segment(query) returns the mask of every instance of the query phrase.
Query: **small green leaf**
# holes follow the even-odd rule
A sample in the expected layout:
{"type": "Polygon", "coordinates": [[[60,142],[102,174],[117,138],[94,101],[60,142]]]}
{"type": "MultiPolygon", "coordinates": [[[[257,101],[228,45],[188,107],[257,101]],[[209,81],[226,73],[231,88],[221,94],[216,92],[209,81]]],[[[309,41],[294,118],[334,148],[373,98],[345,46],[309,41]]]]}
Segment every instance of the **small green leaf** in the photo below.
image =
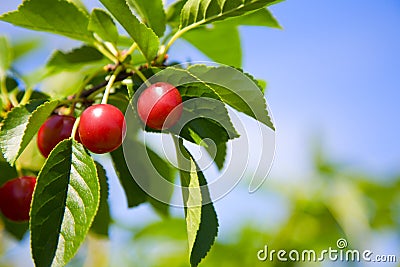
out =
{"type": "Polygon", "coordinates": [[[84,240],[95,216],[98,208],[100,199],[99,184],[95,163],[85,150],[82,145],[71,139],[67,139],[59,143],[50,154],[38,176],[37,182],[32,202],[30,223],[31,235],[31,246],[33,258],[36,266],[65,266],[76,253],[84,240]]]}
{"type": "Polygon", "coordinates": [[[110,153],[116,173],[123,188],[128,202],[128,207],[133,207],[137,206],[142,203],[146,202],[147,197],[146,193],[142,190],[133,177],[132,177],[128,167],[126,164],[123,151],[122,146],[110,153]]]}
{"type": "Polygon", "coordinates": [[[18,165],[24,169],[38,173],[42,167],[45,161],[45,156],[44,158],[40,151],[37,144],[36,135],[32,138],[30,142],[18,158],[18,165]]]}
{"type": "Polygon", "coordinates": [[[27,146],[32,138],[37,132],[47,118],[57,106],[59,102],[57,100],[46,102],[43,100],[34,100],[26,105],[13,108],[7,115],[1,128],[0,135],[0,147],[5,157],[9,163],[13,165],[15,161],[27,146]]]}
{"type": "Polygon", "coordinates": [[[93,39],[91,32],[87,30],[87,28],[89,21],[88,15],[75,5],[65,0],[24,0],[23,2],[16,11],[11,11],[0,16],[0,20],[19,26],[34,30],[51,32],[57,34],[63,35],[71,38],[87,42],[91,42],[93,39]]]}
{"type": "Polygon", "coordinates": [[[99,37],[105,41],[108,41],[116,45],[118,41],[119,37],[118,31],[116,26],[109,14],[104,11],[101,9],[95,8],[92,12],[90,18],[89,24],[88,26],[88,30],[92,31],[98,35],[99,37]]]}
{"type": "Polygon", "coordinates": [[[258,85],[261,90],[261,91],[264,95],[266,93],[267,85],[268,85],[266,81],[264,80],[258,79],[256,80],[258,84],[258,85]]]}
{"type": "MultiPolygon", "coordinates": [[[[162,215],[168,216],[169,212],[169,207],[165,203],[161,203],[158,199],[162,199],[164,202],[168,202],[172,195],[172,190],[168,187],[164,188],[160,188],[160,179],[164,179],[170,182],[173,182],[174,176],[174,170],[170,164],[141,142],[138,141],[132,138],[132,136],[127,136],[124,141],[124,150],[122,153],[122,148],[117,149],[117,154],[114,150],[111,154],[117,173],[121,166],[125,174],[126,175],[118,175],[123,186],[128,199],[128,203],[130,207],[135,206],[148,200],[158,212],[162,215]],[[129,169],[125,162],[126,160],[129,164],[129,169]],[[157,199],[154,199],[150,196],[157,196],[157,199]],[[130,170],[134,171],[131,175],[130,170]]],[[[128,122],[128,130],[132,122],[128,122]]]]}
{"type": "Polygon", "coordinates": [[[8,76],[6,78],[6,83],[5,81],[6,87],[8,92],[10,92],[17,88],[18,86],[18,82],[15,78],[8,76]]]}
{"type": "Polygon", "coordinates": [[[135,234],[134,241],[148,238],[152,240],[162,238],[167,238],[173,240],[181,240],[183,241],[187,239],[187,234],[181,230],[186,228],[186,224],[185,220],[178,218],[169,218],[149,224],[135,234]]]}
{"type": "Polygon", "coordinates": [[[268,9],[264,8],[265,9],[260,9],[256,11],[242,16],[236,17],[230,20],[229,19],[229,23],[238,25],[257,26],[262,26],[275,28],[279,29],[283,29],[279,23],[273,15],[268,9]]]}
{"type": "Polygon", "coordinates": [[[239,32],[237,26],[227,23],[222,24],[216,24],[209,27],[200,27],[188,32],[183,35],[183,38],[189,42],[212,60],[223,64],[240,67],[242,63],[242,52],[239,32]],[[217,45],[209,45],[211,44],[219,44],[217,45]]]}
{"type": "Polygon", "coordinates": [[[41,43],[42,44],[40,39],[24,39],[12,44],[13,52],[13,59],[16,60],[17,60],[23,57],[34,50],[40,47],[41,43]]]}
{"type": "Polygon", "coordinates": [[[216,151],[212,150],[212,147],[208,148],[207,150],[210,155],[214,155],[215,152],[214,162],[216,163],[216,164],[219,170],[223,170],[222,169],[224,165],[226,156],[227,144],[225,143],[221,143],[216,145],[216,151]]]}
{"type": "Polygon", "coordinates": [[[13,56],[13,51],[10,44],[8,40],[5,36],[0,36],[0,77],[4,75],[11,65],[12,60],[13,56]]]}
{"type": "Polygon", "coordinates": [[[1,172],[0,177],[0,187],[5,183],[10,180],[19,176],[16,170],[15,166],[10,166],[10,165],[4,158],[2,153],[0,153],[0,168],[1,172]]]}
{"type": "Polygon", "coordinates": [[[23,239],[29,227],[29,223],[27,222],[15,222],[11,221],[6,218],[0,212],[0,216],[4,224],[4,226],[5,230],[15,238],[20,241],[23,239]]]}
{"type": "Polygon", "coordinates": [[[89,46],[82,46],[67,52],[57,50],[53,53],[47,63],[47,66],[51,68],[58,68],[63,70],[68,69],[81,69],[85,65],[100,61],[105,58],[98,50],[93,47],[89,46]]]}
{"type": "Polygon", "coordinates": [[[193,28],[216,21],[224,20],[228,18],[240,16],[253,11],[260,9],[264,7],[281,1],[282,0],[249,0],[245,1],[229,0],[224,1],[214,0],[202,1],[204,0],[188,0],[184,6],[182,10],[181,17],[181,28],[193,28]]]}
{"type": "Polygon", "coordinates": [[[217,144],[224,143],[231,139],[237,138],[239,136],[230,119],[226,107],[222,102],[209,98],[198,98],[191,101],[184,102],[184,108],[181,119],[170,131],[182,135],[187,139],[186,131],[193,139],[189,141],[194,141],[198,144],[203,140],[201,139],[209,138],[217,144]],[[200,137],[201,140],[196,140],[196,136],[200,137]],[[182,132],[178,132],[181,128],[182,132]]]}
{"type": "Polygon", "coordinates": [[[110,212],[108,200],[109,192],[109,187],[107,179],[106,172],[101,164],[95,161],[100,187],[100,198],[99,207],[96,215],[94,219],[90,230],[97,234],[104,236],[108,236],[109,226],[111,222],[110,212]]]}
{"type": "Polygon", "coordinates": [[[139,49],[143,54],[146,58],[149,63],[156,57],[158,50],[159,44],[159,40],[153,30],[149,28],[144,24],[139,21],[135,15],[133,15],[129,7],[124,0],[99,0],[110,12],[119,22],[137,44],[139,49]]]}
{"type": "Polygon", "coordinates": [[[179,134],[182,137],[187,140],[203,146],[204,146],[209,155],[212,157],[219,169],[222,169],[223,165],[225,161],[226,149],[226,142],[230,139],[232,139],[239,136],[236,132],[236,136],[229,136],[229,133],[219,124],[212,120],[203,118],[198,118],[188,122],[179,134]]]}
{"type": "Polygon", "coordinates": [[[180,0],[175,2],[169,6],[166,12],[166,19],[168,24],[174,28],[178,28],[178,27],[180,23],[180,17],[181,11],[183,7],[188,0],[180,0]]]}
{"type": "MultiPolygon", "coordinates": [[[[156,153],[148,147],[146,147],[147,153],[151,162],[151,168],[154,167],[160,175],[170,182],[173,183],[175,176],[176,171],[171,164],[162,158],[156,153]]],[[[166,217],[170,216],[169,215],[169,205],[165,203],[159,201],[149,196],[149,202],[158,213],[166,217]]],[[[172,190],[167,190],[170,188],[165,188],[165,194],[167,195],[166,199],[170,199],[172,196],[172,190]]],[[[151,170],[148,172],[151,173],[151,170]]]]}
{"type": "Polygon", "coordinates": [[[144,23],[154,31],[156,35],[160,37],[163,36],[164,32],[166,28],[166,16],[164,11],[163,4],[162,0],[127,0],[128,5],[134,9],[142,19],[143,24],[144,23]]]}
{"type": "Polygon", "coordinates": [[[213,244],[218,233],[218,219],[213,205],[210,196],[205,178],[187,149],[183,145],[182,139],[177,140],[175,137],[175,142],[177,153],[178,164],[180,167],[180,171],[183,197],[185,204],[185,215],[186,219],[189,245],[189,253],[191,266],[197,266],[200,262],[207,254],[213,244]]]}
{"type": "Polygon", "coordinates": [[[40,82],[41,84],[41,91],[45,93],[54,98],[67,97],[76,93],[81,87],[85,85],[85,81],[88,77],[93,75],[97,73],[101,70],[102,61],[97,61],[90,64],[83,64],[69,65],[68,69],[61,68],[55,67],[47,68],[46,74],[45,72],[40,82]]]}
{"type": "Polygon", "coordinates": [[[82,11],[87,14],[88,14],[88,11],[85,5],[82,1],[83,0],[66,0],[71,3],[72,3],[82,11]]]}

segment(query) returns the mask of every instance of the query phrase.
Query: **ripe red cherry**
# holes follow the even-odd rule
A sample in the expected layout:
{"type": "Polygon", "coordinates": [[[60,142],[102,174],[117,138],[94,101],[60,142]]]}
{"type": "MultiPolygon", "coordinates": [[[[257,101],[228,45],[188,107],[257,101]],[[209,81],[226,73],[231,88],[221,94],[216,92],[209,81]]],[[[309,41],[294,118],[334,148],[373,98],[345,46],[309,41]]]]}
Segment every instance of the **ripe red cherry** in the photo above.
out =
{"type": "MultiPolygon", "coordinates": [[[[65,115],[53,115],[48,118],[39,130],[37,137],[37,142],[39,149],[41,153],[44,157],[48,157],[53,148],[61,141],[70,137],[74,123],[76,119],[74,117],[65,115]]],[[[78,134],[74,138],[79,141],[78,134]]]]}
{"type": "Polygon", "coordinates": [[[160,130],[169,128],[176,124],[180,118],[182,113],[182,99],[178,90],[171,84],[163,82],[158,82],[151,85],[142,92],[138,99],[137,108],[140,119],[148,126],[154,129],[160,130]]]}
{"type": "Polygon", "coordinates": [[[29,220],[29,216],[30,206],[34,189],[36,182],[36,178],[31,176],[25,176],[13,179],[5,183],[0,189],[0,209],[4,216],[9,219],[15,221],[24,221],[29,220]]]}
{"type": "Polygon", "coordinates": [[[88,108],[82,113],[78,130],[81,142],[86,148],[95,153],[100,154],[110,152],[118,148],[122,143],[125,134],[126,128],[124,115],[119,109],[112,105],[108,104],[97,104],[99,105],[94,105],[88,108]]]}

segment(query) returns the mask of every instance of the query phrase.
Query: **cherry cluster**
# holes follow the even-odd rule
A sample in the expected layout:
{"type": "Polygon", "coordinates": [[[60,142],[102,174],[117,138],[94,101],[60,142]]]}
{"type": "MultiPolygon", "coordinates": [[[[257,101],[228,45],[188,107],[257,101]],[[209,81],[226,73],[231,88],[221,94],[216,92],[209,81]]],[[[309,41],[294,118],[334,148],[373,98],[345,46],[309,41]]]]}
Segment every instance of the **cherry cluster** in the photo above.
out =
{"type": "MultiPolygon", "coordinates": [[[[43,123],[38,132],[37,137],[37,143],[39,150],[43,156],[47,158],[56,145],[60,142],[71,137],[74,127],[78,127],[74,135],[74,139],[90,151],[97,154],[107,153],[115,150],[121,145],[125,136],[126,128],[126,124],[124,114],[116,107],[110,104],[96,104],[89,107],[82,112],[78,122],[75,117],[68,115],[62,115],[56,114],[51,116],[43,123]]],[[[137,112],[141,120],[146,126],[158,130],[168,129],[176,124],[180,118],[182,113],[182,99],[180,93],[173,85],[163,82],[159,82],[149,86],[140,95],[137,102],[137,112]]],[[[29,214],[32,197],[36,182],[36,177],[28,176],[23,176],[9,181],[0,188],[0,210],[4,216],[13,221],[24,221],[29,220],[29,214]]]]}

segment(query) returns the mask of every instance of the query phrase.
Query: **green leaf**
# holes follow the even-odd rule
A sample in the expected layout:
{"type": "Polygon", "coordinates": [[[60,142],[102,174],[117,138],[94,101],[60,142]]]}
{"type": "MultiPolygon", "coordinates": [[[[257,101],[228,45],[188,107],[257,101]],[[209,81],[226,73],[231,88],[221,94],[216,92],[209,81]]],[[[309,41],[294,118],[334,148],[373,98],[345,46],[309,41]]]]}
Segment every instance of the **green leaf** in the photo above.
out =
{"type": "Polygon", "coordinates": [[[193,100],[184,102],[184,108],[181,119],[170,131],[181,135],[187,139],[201,145],[202,139],[209,138],[217,144],[224,143],[231,139],[237,138],[239,136],[231,121],[225,106],[222,102],[209,98],[197,98],[193,100]],[[178,132],[181,128],[182,132],[178,132]],[[188,138],[188,135],[193,138],[188,138]]]}
{"type": "Polygon", "coordinates": [[[17,60],[23,57],[34,50],[38,48],[39,48],[42,43],[40,39],[24,39],[12,44],[13,52],[13,59],[16,60],[17,60]]]}
{"type": "Polygon", "coordinates": [[[146,202],[147,197],[146,193],[142,190],[133,177],[132,177],[128,167],[125,161],[124,154],[122,146],[110,153],[116,173],[123,188],[128,202],[128,207],[133,207],[137,206],[142,203],[146,202]]]}
{"type": "Polygon", "coordinates": [[[17,88],[18,86],[18,81],[13,77],[7,76],[6,79],[5,84],[8,92],[10,92],[17,88]]]}
{"type": "Polygon", "coordinates": [[[237,26],[225,23],[221,24],[210,25],[210,27],[205,27],[197,28],[184,34],[183,38],[189,42],[212,60],[224,64],[240,67],[242,63],[242,52],[239,32],[237,26]],[[209,45],[211,44],[218,44],[216,45],[209,45]]]}
{"type": "Polygon", "coordinates": [[[61,70],[70,69],[81,69],[85,65],[93,63],[100,61],[104,59],[104,57],[98,50],[93,47],[89,46],[82,46],[67,52],[57,50],[53,53],[47,63],[47,66],[51,68],[57,68],[61,70]]]}
{"type": "Polygon", "coordinates": [[[106,172],[101,164],[95,161],[100,187],[100,198],[99,207],[96,215],[94,219],[90,230],[97,234],[104,236],[108,236],[109,226],[111,222],[110,210],[108,201],[109,191],[109,187],[107,179],[106,172]]]}
{"type": "Polygon", "coordinates": [[[216,165],[220,171],[223,167],[225,162],[226,155],[227,145],[226,143],[219,143],[221,144],[217,144],[216,149],[215,147],[216,151],[214,150],[210,150],[213,148],[211,147],[207,149],[207,150],[210,155],[214,155],[215,152],[214,163],[215,161],[216,165]]]}
{"type": "Polygon", "coordinates": [[[0,216],[4,224],[4,226],[5,230],[15,238],[20,241],[23,239],[29,227],[29,223],[27,222],[14,222],[10,220],[6,219],[4,215],[0,213],[0,216]]]}
{"type": "Polygon", "coordinates": [[[71,3],[72,3],[79,8],[79,9],[88,14],[88,11],[85,5],[82,1],[83,0],[66,0],[71,3]]]}
{"type": "Polygon", "coordinates": [[[85,150],[82,145],[71,139],[66,139],[58,144],[50,154],[45,164],[39,174],[32,202],[30,223],[31,235],[31,246],[33,258],[36,266],[65,266],[76,253],[85,238],[97,211],[100,199],[99,185],[95,163],[85,150]]]}
{"type": "Polygon", "coordinates": [[[81,65],[78,64],[74,65],[69,65],[68,69],[58,68],[59,67],[47,68],[46,73],[42,74],[43,76],[40,82],[41,84],[40,90],[45,93],[54,98],[67,97],[74,94],[83,86],[85,86],[85,80],[90,76],[94,75],[101,70],[101,61],[96,61],[91,64],[81,65]]]}
{"type": "Polygon", "coordinates": [[[142,19],[143,24],[144,23],[154,31],[156,35],[160,37],[163,36],[164,32],[166,28],[166,16],[164,11],[163,4],[162,0],[127,0],[128,5],[133,8],[142,19]]]}
{"type": "Polygon", "coordinates": [[[119,37],[118,31],[116,26],[109,14],[104,11],[101,9],[95,8],[92,12],[90,18],[89,24],[88,26],[88,30],[95,32],[99,37],[105,41],[108,41],[116,45],[118,41],[119,37]]]}
{"type": "Polygon", "coordinates": [[[0,130],[0,147],[5,157],[9,163],[13,165],[15,161],[27,146],[32,138],[37,132],[47,118],[57,106],[59,102],[57,100],[46,102],[43,100],[35,100],[23,106],[14,107],[7,115],[0,130]]]}
{"type": "Polygon", "coordinates": [[[132,38],[136,42],[139,49],[143,54],[146,58],[149,63],[156,57],[158,50],[159,44],[159,40],[155,33],[149,28],[144,24],[139,21],[135,15],[133,15],[129,7],[124,0],[99,0],[110,12],[119,22],[132,38]]]}
{"type": "Polygon", "coordinates": [[[229,134],[224,127],[212,120],[203,118],[198,118],[188,122],[179,134],[182,137],[187,140],[203,146],[214,161],[219,169],[222,169],[223,165],[225,161],[226,149],[226,142],[230,139],[240,136],[237,133],[233,136],[229,136],[229,134]]]}
{"type": "Polygon", "coordinates": [[[181,11],[187,0],[180,0],[175,2],[169,6],[166,12],[166,19],[168,24],[174,28],[178,28],[178,27],[180,23],[180,17],[181,11]]]}
{"type": "Polygon", "coordinates": [[[167,238],[173,240],[181,240],[183,241],[187,239],[187,235],[181,230],[186,228],[186,224],[185,220],[178,218],[169,218],[167,219],[163,219],[162,221],[158,221],[147,225],[142,229],[135,234],[134,239],[135,241],[148,238],[152,240],[162,238],[167,238]]]}
{"type": "Polygon", "coordinates": [[[267,109],[266,101],[260,88],[250,76],[245,74],[240,70],[224,66],[216,67],[208,67],[204,65],[192,65],[186,70],[192,75],[202,81],[206,82],[219,97],[223,102],[231,106],[237,110],[246,114],[261,122],[273,130],[275,130],[267,109]],[[222,77],[230,77],[228,79],[222,77]]]}
{"type": "Polygon", "coordinates": [[[18,158],[18,165],[24,169],[38,173],[42,167],[44,163],[46,158],[42,155],[38,148],[36,134],[31,140],[27,146],[18,158]]]}
{"type": "MultiPolygon", "coordinates": [[[[170,182],[173,182],[175,172],[172,166],[148,147],[146,147],[143,143],[136,140],[131,136],[127,136],[124,141],[124,150],[122,153],[122,148],[117,149],[118,157],[115,157],[115,151],[110,153],[112,157],[118,173],[117,164],[121,166],[123,165],[126,173],[124,176],[119,175],[121,181],[128,199],[132,197],[132,201],[136,201],[130,207],[144,202],[149,201],[156,210],[158,212],[162,215],[167,216],[169,215],[169,208],[167,204],[159,201],[168,202],[172,195],[172,187],[168,187],[160,188],[160,179],[164,179],[170,182]],[[130,188],[123,184],[125,183],[131,184],[130,188]],[[125,161],[129,162],[129,169],[128,166],[125,161]],[[151,197],[157,195],[157,199],[151,197]],[[128,180],[126,181],[121,180],[121,178],[128,180]],[[131,174],[129,170],[135,172],[131,174]]],[[[131,122],[127,122],[127,129],[131,128],[131,122]]]]}
{"type": "Polygon", "coordinates": [[[5,36],[0,36],[0,77],[4,75],[11,65],[12,60],[13,56],[13,52],[10,44],[8,40],[5,36]]]}
{"type": "Polygon", "coordinates": [[[0,153],[0,168],[1,172],[0,177],[0,187],[5,183],[10,180],[15,178],[18,177],[18,174],[16,170],[15,166],[10,166],[10,165],[3,157],[2,153],[0,153]]]}
{"type": "MultiPolygon", "coordinates": [[[[173,183],[175,176],[175,170],[171,164],[162,158],[156,153],[148,147],[146,147],[147,153],[151,162],[151,167],[154,167],[160,175],[170,182],[173,183]]],[[[165,203],[159,201],[149,196],[149,201],[153,208],[160,214],[166,217],[170,216],[169,215],[169,205],[165,203]]],[[[168,189],[170,188],[165,188],[165,194],[167,195],[166,199],[171,199],[173,191],[168,189]]],[[[145,166],[150,168],[150,165],[145,166]]],[[[151,173],[151,170],[148,172],[151,173]]]]}
{"type": "MultiPolygon", "coordinates": [[[[30,98],[31,102],[33,100],[48,100],[51,98],[48,95],[42,92],[38,91],[33,91],[30,98]]],[[[23,97],[25,93],[25,91],[19,91],[17,95],[17,100],[20,101],[23,97]]]]}
{"type": "Polygon", "coordinates": [[[87,42],[92,42],[93,38],[91,32],[87,30],[87,28],[89,21],[88,15],[75,5],[65,0],[24,0],[17,10],[6,13],[0,16],[0,20],[19,26],[38,31],[45,31],[66,36],[75,39],[87,42]]]}
{"type": "Polygon", "coordinates": [[[189,245],[189,253],[191,266],[197,266],[200,262],[207,254],[214,242],[218,232],[218,219],[213,205],[210,196],[205,178],[187,149],[183,145],[182,139],[177,140],[175,137],[174,141],[176,146],[178,163],[180,170],[183,197],[185,204],[185,215],[186,219],[189,245]]]}
{"type": "Polygon", "coordinates": [[[279,29],[283,29],[279,23],[270,11],[269,9],[263,8],[251,13],[242,16],[236,17],[230,20],[229,19],[229,23],[238,25],[257,26],[262,26],[275,28],[279,29]]]}
{"type": "Polygon", "coordinates": [[[197,27],[201,25],[211,23],[211,22],[223,20],[227,18],[240,16],[252,11],[260,9],[264,7],[281,1],[282,0],[248,0],[244,1],[232,0],[221,1],[217,0],[210,0],[206,1],[202,0],[188,0],[184,6],[182,10],[181,17],[181,29],[185,28],[189,28],[189,29],[197,27]]]}
{"type": "Polygon", "coordinates": [[[261,90],[261,91],[264,95],[266,93],[267,85],[268,85],[266,81],[264,80],[258,79],[256,80],[258,84],[258,85],[261,90]]]}

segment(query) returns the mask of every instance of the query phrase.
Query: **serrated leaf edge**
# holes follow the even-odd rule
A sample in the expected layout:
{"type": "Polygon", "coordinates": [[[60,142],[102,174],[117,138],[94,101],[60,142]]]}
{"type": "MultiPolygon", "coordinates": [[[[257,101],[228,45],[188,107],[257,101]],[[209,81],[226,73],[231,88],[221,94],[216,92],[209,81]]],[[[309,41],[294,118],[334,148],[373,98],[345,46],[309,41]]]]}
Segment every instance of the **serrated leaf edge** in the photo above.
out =
{"type": "MultiPolygon", "coordinates": [[[[20,9],[27,3],[34,0],[25,0],[20,4],[19,4],[16,10],[9,11],[0,15],[0,20],[12,14],[20,12],[20,9]]],[[[19,24],[18,26],[25,27],[32,30],[49,32],[54,33],[54,30],[51,28],[47,28],[37,27],[30,25],[19,24]]],[[[55,0],[59,2],[63,2],[76,8],[76,10],[89,19],[89,14],[74,4],[68,1],[65,1],[55,0]]],[[[77,35],[73,32],[58,30],[56,30],[60,33],[65,34],[65,36],[67,36],[71,38],[75,38],[79,40],[82,40],[82,35],[77,35]],[[72,36],[76,36],[77,37],[72,37],[72,36]]],[[[87,38],[84,40],[90,42],[93,40],[88,36],[83,36],[87,38]]]]}
{"type": "MultiPolygon", "coordinates": [[[[25,138],[26,134],[25,133],[28,126],[31,121],[31,119],[34,115],[36,113],[42,108],[46,105],[50,104],[51,103],[57,103],[60,101],[56,100],[51,100],[53,101],[47,101],[40,105],[31,113],[24,129],[24,134],[21,141],[19,145],[18,152],[15,157],[16,158],[11,159],[2,151],[3,154],[5,159],[12,165],[13,167],[15,162],[21,154],[25,149],[27,145],[25,147],[25,148],[21,150],[21,144],[25,142],[29,142],[27,144],[28,144],[31,139],[30,140],[26,140],[25,138]]],[[[14,109],[19,108],[26,107],[24,106],[28,105],[34,101],[38,101],[37,100],[33,100],[31,101],[25,105],[16,107],[7,113],[5,119],[4,117],[3,123],[0,129],[1,132],[2,128],[5,124],[8,118],[8,116],[14,109]]],[[[33,134],[32,139],[34,136],[33,134]]]]}

